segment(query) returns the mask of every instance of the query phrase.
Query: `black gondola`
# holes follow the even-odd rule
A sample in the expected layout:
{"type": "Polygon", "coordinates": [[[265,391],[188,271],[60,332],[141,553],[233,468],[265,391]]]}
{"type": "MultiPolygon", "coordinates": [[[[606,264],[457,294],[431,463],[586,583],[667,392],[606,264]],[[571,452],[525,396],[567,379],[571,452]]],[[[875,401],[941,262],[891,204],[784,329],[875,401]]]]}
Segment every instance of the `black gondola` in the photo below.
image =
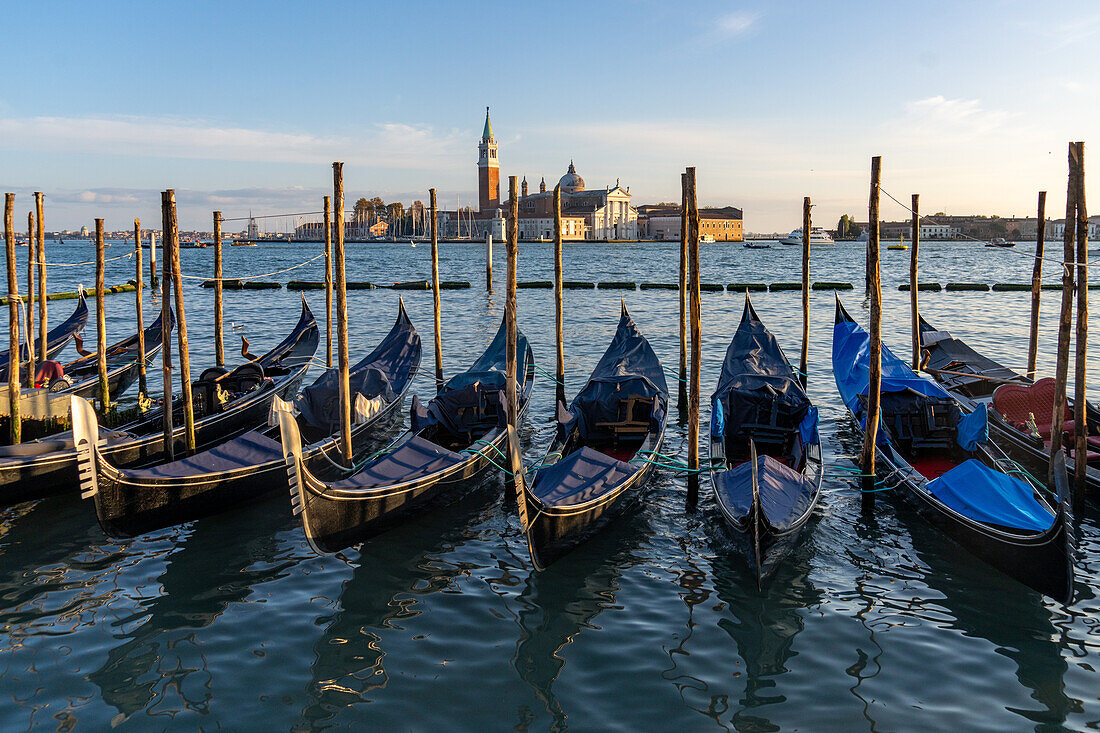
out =
{"type": "MultiPolygon", "coordinates": [[[[83,290],[80,290],[77,307],[67,319],[47,333],[47,357],[51,359],[58,354],[67,346],[74,336],[85,328],[89,313],[83,290]]],[[[5,350],[0,353],[0,381],[7,382],[8,378],[8,367],[10,359],[10,350],[5,350]]],[[[20,362],[26,363],[29,357],[28,346],[25,342],[20,347],[20,362]]]]}
{"type": "Polygon", "coordinates": [[[727,525],[739,535],[739,545],[746,554],[756,574],[758,585],[772,573],[780,560],[791,550],[816,506],[822,482],[822,467],[817,408],[813,406],[774,336],[763,326],[746,294],[743,316],[725,356],[717,389],[711,398],[712,414],[710,433],[711,479],[716,503],[727,525]]]}
{"type": "MultiPolygon", "coordinates": [[[[885,488],[900,488],[936,528],[982,560],[1037,591],[1066,604],[1072,599],[1073,574],[1071,537],[1067,523],[1067,480],[1063,455],[1059,452],[1055,465],[1056,507],[1048,502],[1041,482],[1024,472],[988,439],[984,408],[964,415],[956,399],[935,382],[920,376],[883,346],[882,351],[881,425],[878,435],[878,472],[885,488]]],[[[837,297],[832,360],[838,390],[853,416],[863,424],[869,375],[869,336],[846,312],[837,297]]]]}
{"type": "MultiPolygon", "coordinates": [[[[505,395],[506,323],[502,323],[490,345],[468,370],[450,378],[426,407],[414,395],[411,411],[411,427],[389,446],[345,478],[328,483],[308,469],[298,424],[286,410],[278,411],[293,510],[301,516],[306,538],[317,553],[332,553],[360,543],[398,523],[425,504],[446,498],[451,491],[473,484],[501,465],[508,434],[505,395]]],[[[518,421],[526,411],[534,381],[534,358],[525,335],[517,333],[517,363],[518,421]]]]}
{"type": "MultiPolygon", "coordinates": [[[[280,430],[277,424],[251,431],[206,450],[173,462],[140,469],[117,468],[96,449],[87,457],[94,457],[95,474],[81,469],[82,496],[94,498],[97,516],[104,531],[113,536],[131,536],[188,521],[285,488],[285,463],[279,439],[280,430]]],[[[351,386],[357,409],[351,440],[356,451],[371,447],[379,432],[394,424],[421,359],[421,340],[401,303],[395,325],[377,347],[350,370],[351,386]]],[[[320,438],[303,449],[305,465],[322,473],[339,459],[338,369],[327,370],[294,401],[301,431],[320,438]]],[[[84,411],[79,424],[91,429],[89,447],[95,445],[95,415],[87,401],[73,401],[73,410],[84,411]]],[[[279,409],[293,409],[276,396],[272,398],[279,409]]],[[[78,445],[82,444],[82,434],[73,422],[78,445]]]]}
{"type": "MultiPolygon", "coordinates": [[[[317,348],[319,337],[315,319],[303,299],[300,317],[292,332],[280,343],[257,360],[242,364],[230,372],[217,368],[206,369],[193,385],[196,447],[200,451],[237,436],[266,420],[273,396],[283,396],[297,389],[317,348]]],[[[0,506],[78,486],[77,455],[72,431],[29,442],[0,448],[0,506]]],[[[144,467],[164,461],[166,454],[163,436],[162,406],[147,412],[142,418],[113,430],[99,430],[100,451],[113,465],[125,467],[144,467]]],[[[177,455],[185,451],[182,401],[177,398],[173,405],[173,446],[177,455]]]]}
{"type": "Polygon", "coordinates": [[[583,388],[567,408],[559,402],[557,434],[539,468],[522,487],[528,520],[527,536],[535,567],[545,567],[602,527],[640,495],[640,488],[652,472],[652,457],[661,450],[667,418],[668,391],[661,363],[630,317],[624,305],[614,337],[583,388]]]}
{"type": "MultiPolygon", "coordinates": [[[[1041,476],[1048,476],[1055,390],[1054,378],[1046,378],[1034,381],[982,355],[946,331],[938,331],[921,317],[919,321],[923,368],[957,398],[963,411],[971,412],[983,404],[988,410],[991,439],[1030,470],[1041,476]]],[[[1100,410],[1086,401],[1088,437],[1086,463],[1087,496],[1096,500],[1100,493],[1100,410]]],[[[1063,446],[1067,452],[1066,469],[1073,474],[1077,457],[1075,450],[1076,430],[1071,399],[1062,430],[1063,446]]]]}

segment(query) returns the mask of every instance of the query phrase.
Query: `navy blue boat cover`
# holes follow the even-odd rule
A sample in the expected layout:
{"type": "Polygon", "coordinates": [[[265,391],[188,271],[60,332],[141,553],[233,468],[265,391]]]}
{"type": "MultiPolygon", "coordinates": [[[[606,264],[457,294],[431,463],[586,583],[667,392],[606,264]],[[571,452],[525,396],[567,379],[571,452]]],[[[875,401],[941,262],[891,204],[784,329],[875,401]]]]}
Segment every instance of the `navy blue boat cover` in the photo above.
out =
{"type": "MultiPolygon", "coordinates": [[[[82,331],[87,323],[89,312],[85,297],[81,291],[77,306],[73,313],[63,322],[47,333],[47,349],[52,355],[59,347],[64,347],[74,335],[82,331]]],[[[8,381],[8,365],[10,358],[10,350],[0,351],[0,381],[8,381]]],[[[27,343],[22,343],[20,347],[20,359],[23,363],[28,360],[27,343]]]]}
{"type": "Polygon", "coordinates": [[[1049,529],[1056,519],[1046,508],[1035,499],[1033,489],[1022,480],[995,470],[975,459],[969,459],[928,483],[927,488],[938,499],[952,509],[974,520],[1009,528],[1041,532],[1049,529]]]}
{"type": "MultiPolygon", "coordinates": [[[[361,394],[368,399],[383,397],[388,403],[403,390],[420,360],[421,352],[421,339],[402,306],[397,321],[379,345],[369,354],[350,369],[350,387],[352,395],[361,394]]],[[[302,389],[294,404],[308,424],[325,429],[330,429],[339,423],[339,370],[334,368],[326,371],[310,386],[302,389]]]]}
{"type": "Polygon", "coordinates": [[[585,445],[554,464],[541,469],[535,474],[532,491],[547,506],[568,506],[584,503],[609,491],[637,471],[639,467],[620,461],[585,445]]]}
{"type": "MultiPolygon", "coordinates": [[[[441,392],[460,389],[476,382],[486,385],[500,381],[504,390],[503,381],[506,377],[506,361],[507,333],[506,322],[502,322],[492,341],[480,357],[464,372],[458,373],[445,382],[441,392]]],[[[526,336],[517,329],[517,365],[516,370],[518,387],[521,391],[526,379],[528,343],[526,336]]]]}
{"type": "Polygon", "coordinates": [[[275,462],[282,462],[283,458],[281,443],[254,431],[249,431],[239,437],[192,456],[175,461],[144,469],[119,469],[123,476],[133,480],[164,478],[183,478],[207,474],[215,474],[275,462]]]}
{"type": "MultiPolygon", "coordinates": [[[[725,356],[717,388],[712,397],[712,432],[716,435],[736,435],[744,423],[761,423],[760,416],[777,410],[789,424],[777,426],[791,429],[800,428],[812,405],[775,338],[757,317],[750,303],[747,299],[744,314],[725,356]]],[[[804,437],[813,437],[817,431],[815,425],[805,425],[804,437]]]]}
{"type": "Polygon", "coordinates": [[[392,452],[376,459],[349,478],[331,484],[332,489],[370,489],[410,480],[439,471],[462,462],[465,457],[414,434],[409,440],[402,443],[392,452]]]}
{"type": "MultiPolygon", "coordinates": [[[[814,504],[815,484],[783,463],[767,455],[759,455],[757,459],[757,484],[764,519],[777,533],[789,530],[814,504]]],[[[716,489],[720,499],[735,517],[743,521],[751,519],[753,489],[752,484],[752,461],[745,461],[727,471],[716,474],[715,479],[716,489]]]]}

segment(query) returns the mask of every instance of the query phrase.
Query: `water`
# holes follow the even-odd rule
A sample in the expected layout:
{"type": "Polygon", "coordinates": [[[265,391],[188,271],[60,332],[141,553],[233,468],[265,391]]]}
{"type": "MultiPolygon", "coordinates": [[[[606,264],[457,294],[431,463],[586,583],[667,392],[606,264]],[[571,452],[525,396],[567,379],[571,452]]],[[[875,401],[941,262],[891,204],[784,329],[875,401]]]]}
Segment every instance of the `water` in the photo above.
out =
{"type": "MultiPolygon", "coordinates": [[[[704,484],[697,512],[685,512],[685,478],[661,469],[636,510],[543,573],[532,572],[514,510],[503,503],[500,484],[466,496],[338,557],[312,555],[281,491],[262,502],[129,541],[110,541],[99,531],[92,506],[71,494],[0,509],[0,729],[148,730],[353,728],[435,730],[776,730],[1083,729],[1100,725],[1100,562],[1100,529],[1094,509],[1079,518],[1076,603],[1067,608],[1043,599],[940,539],[904,503],[884,498],[869,519],[860,515],[858,489],[842,479],[827,478],[820,507],[801,546],[761,592],[732,550],[704,484]]],[[[614,332],[621,295],[667,368],[677,364],[677,294],[669,291],[565,291],[567,392],[575,395],[614,332]]],[[[484,293],[484,245],[444,245],[439,253],[442,279],[474,281],[474,289],[443,292],[443,351],[448,375],[468,364],[484,347],[503,315],[504,248],[497,247],[497,291],[484,293]]],[[[922,311],[930,321],[1019,370],[1025,366],[1029,300],[1028,293],[921,293],[922,311]]],[[[847,467],[861,442],[838,399],[830,370],[832,293],[812,293],[809,393],[821,410],[824,459],[847,467]]],[[[676,281],[677,244],[568,245],[564,260],[567,280],[676,281]]],[[[963,243],[922,245],[922,281],[1028,282],[1031,266],[1026,244],[1006,252],[963,243]]],[[[296,321],[298,293],[226,291],[227,353],[236,353],[242,333],[257,354],[280,339],[296,321]]],[[[715,243],[702,246],[703,282],[798,281],[799,248],[753,250],[715,243]]],[[[431,270],[429,246],[349,245],[348,279],[381,282],[425,279],[431,270]]],[[[702,293],[704,410],[744,302],[740,293],[702,293]]],[[[349,292],[352,356],[364,353],[390,328],[399,293],[378,290],[349,292]]],[[[908,295],[895,287],[907,278],[908,252],[884,251],[885,341],[908,355],[908,295]]],[[[225,249],[226,276],[282,270],[320,251],[315,243],[225,249]]],[[[554,366],[552,291],[520,290],[519,321],[544,369],[554,366]]],[[[755,293],[755,309],[795,360],[801,332],[799,294],[755,293]]],[[[212,290],[187,290],[187,315],[195,369],[212,362],[212,290]]],[[[553,387],[539,375],[525,431],[527,461],[540,457],[552,436],[553,387]]],[[[838,245],[815,253],[811,279],[861,282],[862,245],[838,245]]],[[[550,245],[525,243],[520,250],[520,280],[552,279],[550,245]]],[[[431,293],[404,292],[405,303],[425,342],[425,366],[432,364],[431,293]]],[[[1058,293],[1045,292],[1039,369],[1053,371],[1058,293]]],[[[108,339],[132,332],[132,293],[108,297],[108,339]]],[[[93,281],[88,267],[51,269],[50,291],[93,281]]],[[[93,252],[88,242],[49,246],[50,262],[84,262],[93,252]]],[[[212,249],[182,251],[183,271],[203,276],[212,270],[212,249]]],[[[666,449],[683,460],[686,432],[672,421],[666,449]]],[[[126,260],[109,263],[107,283],[125,282],[134,267],[126,260]]],[[[321,279],[321,262],[271,279],[321,279]]],[[[858,290],[843,295],[852,315],[865,319],[858,290]]],[[[72,301],[50,303],[51,323],[71,312],[72,301]]],[[[414,386],[422,396],[433,390],[429,367],[414,386]]],[[[323,322],[323,291],[305,296],[323,322]]]]}

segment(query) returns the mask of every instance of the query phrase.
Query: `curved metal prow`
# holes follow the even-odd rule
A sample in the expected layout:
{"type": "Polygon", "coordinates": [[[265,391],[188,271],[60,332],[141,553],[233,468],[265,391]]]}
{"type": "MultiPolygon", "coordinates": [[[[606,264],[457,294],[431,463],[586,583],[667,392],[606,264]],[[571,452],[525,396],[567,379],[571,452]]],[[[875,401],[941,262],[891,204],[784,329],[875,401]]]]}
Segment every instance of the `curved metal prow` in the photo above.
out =
{"type": "Polygon", "coordinates": [[[754,440],[750,439],[750,454],[753,498],[752,499],[753,535],[755,570],[758,591],[762,586],[762,575],[760,545],[760,517],[761,507],[759,493],[759,480],[758,473],[757,452],[754,440]]]}
{"type": "Polygon", "coordinates": [[[302,444],[300,431],[290,404],[277,396],[273,396],[272,410],[278,418],[283,454],[286,465],[293,514],[298,515],[305,509],[305,495],[301,477],[302,459],[302,444]]]}
{"type": "Polygon", "coordinates": [[[78,478],[81,491],[81,498],[94,498],[98,492],[95,451],[99,440],[98,420],[90,402],[76,395],[70,397],[70,408],[75,446],[77,453],[78,478]]]}

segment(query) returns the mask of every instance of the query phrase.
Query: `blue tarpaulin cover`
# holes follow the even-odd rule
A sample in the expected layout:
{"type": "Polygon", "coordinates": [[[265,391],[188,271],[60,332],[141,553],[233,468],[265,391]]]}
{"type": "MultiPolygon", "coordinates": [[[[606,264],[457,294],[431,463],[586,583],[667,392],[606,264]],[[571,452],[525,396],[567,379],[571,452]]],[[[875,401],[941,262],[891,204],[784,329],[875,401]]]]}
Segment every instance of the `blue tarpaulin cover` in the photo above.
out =
{"type": "Polygon", "coordinates": [[[568,506],[584,503],[609,491],[638,470],[636,466],[623,462],[586,446],[564,457],[556,463],[541,469],[536,473],[532,491],[544,504],[551,506],[568,506]]]}
{"type": "Polygon", "coordinates": [[[1024,481],[992,469],[976,459],[970,459],[928,483],[927,488],[935,497],[954,510],[974,520],[1019,530],[1044,531],[1053,525],[1055,517],[1035,499],[1033,489],[1024,481]]]}
{"type": "Polygon", "coordinates": [[[982,444],[988,442],[989,438],[988,431],[988,421],[987,406],[983,403],[979,403],[977,408],[968,415],[963,416],[958,423],[956,439],[960,447],[967,451],[974,451],[982,444]]]}
{"type": "MultiPolygon", "coordinates": [[[[770,456],[762,455],[757,457],[757,485],[764,517],[769,525],[777,532],[786,531],[801,517],[806,513],[814,501],[815,485],[798,472],[770,456]]],[[[750,517],[753,493],[752,482],[752,461],[746,461],[729,470],[715,474],[715,486],[720,499],[735,517],[745,522],[750,517]]]]}

